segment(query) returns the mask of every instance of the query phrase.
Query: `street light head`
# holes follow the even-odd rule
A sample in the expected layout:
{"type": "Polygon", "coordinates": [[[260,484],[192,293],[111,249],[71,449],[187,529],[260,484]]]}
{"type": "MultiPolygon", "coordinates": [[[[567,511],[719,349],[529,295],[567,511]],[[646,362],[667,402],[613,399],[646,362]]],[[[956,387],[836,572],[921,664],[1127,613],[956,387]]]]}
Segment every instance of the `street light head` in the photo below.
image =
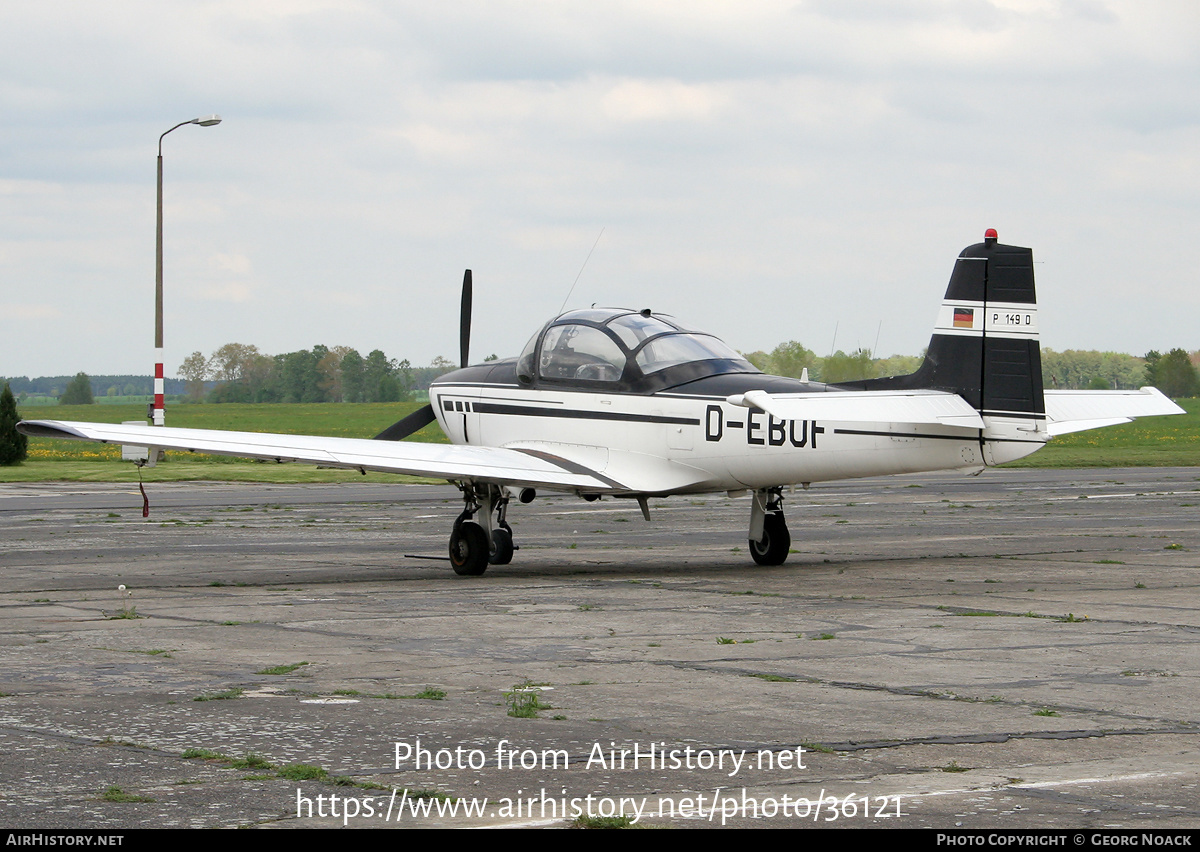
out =
{"type": "Polygon", "coordinates": [[[204,116],[199,118],[193,119],[191,123],[197,124],[204,127],[211,126],[221,123],[222,119],[219,115],[214,114],[212,115],[204,116]]]}

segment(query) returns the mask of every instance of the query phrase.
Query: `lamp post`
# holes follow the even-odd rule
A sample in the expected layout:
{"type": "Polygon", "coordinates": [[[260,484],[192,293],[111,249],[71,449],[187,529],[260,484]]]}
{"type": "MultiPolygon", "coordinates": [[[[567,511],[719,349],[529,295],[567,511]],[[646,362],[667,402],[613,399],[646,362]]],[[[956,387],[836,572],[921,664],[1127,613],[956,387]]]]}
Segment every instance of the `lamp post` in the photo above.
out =
{"type": "Polygon", "coordinates": [[[222,121],[220,116],[214,114],[179,123],[162,134],[159,139],[157,162],[157,212],[156,237],[155,346],[154,402],[152,408],[152,425],[163,426],[165,422],[163,344],[163,232],[162,228],[163,206],[163,174],[162,141],[166,135],[184,125],[193,124],[205,127],[216,125],[222,121]]]}

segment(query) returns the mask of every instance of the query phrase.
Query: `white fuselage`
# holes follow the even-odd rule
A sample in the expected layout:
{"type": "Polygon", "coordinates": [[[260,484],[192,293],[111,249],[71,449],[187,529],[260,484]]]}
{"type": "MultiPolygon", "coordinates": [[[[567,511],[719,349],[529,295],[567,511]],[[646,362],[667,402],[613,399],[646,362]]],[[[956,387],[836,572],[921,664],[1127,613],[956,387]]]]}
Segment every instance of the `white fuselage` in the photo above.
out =
{"type": "Polygon", "coordinates": [[[925,424],[840,422],[811,419],[781,420],[758,409],[729,404],[724,398],[680,395],[662,392],[653,395],[613,394],[490,384],[450,383],[433,385],[429,395],[439,423],[453,443],[542,451],[571,460],[614,480],[614,490],[666,494],[758,489],[790,484],[925,471],[961,469],[972,472],[1034,452],[1046,440],[1037,423],[998,423],[986,417],[987,430],[925,424]],[[1023,430],[1021,443],[992,441],[1023,430]]]}

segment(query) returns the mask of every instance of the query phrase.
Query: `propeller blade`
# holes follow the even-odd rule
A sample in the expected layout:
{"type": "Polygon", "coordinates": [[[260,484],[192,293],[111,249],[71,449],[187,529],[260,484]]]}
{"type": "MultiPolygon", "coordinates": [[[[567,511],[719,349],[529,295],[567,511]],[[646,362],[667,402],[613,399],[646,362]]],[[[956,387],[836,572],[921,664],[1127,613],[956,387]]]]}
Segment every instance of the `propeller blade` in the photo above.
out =
{"type": "Polygon", "coordinates": [[[460,316],[460,367],[468,367],[468,358],[471,322],[472,304],[472,271],[468,268],[464,274],[462,290],[462,296],[460,316]]]}
{"type": "Polygon", "coordinates": [[[374,437],[374,440],[399,441],[418,431],[436,419],[432,405],[428,404],[399,421],[395,423],[374,437]]]}

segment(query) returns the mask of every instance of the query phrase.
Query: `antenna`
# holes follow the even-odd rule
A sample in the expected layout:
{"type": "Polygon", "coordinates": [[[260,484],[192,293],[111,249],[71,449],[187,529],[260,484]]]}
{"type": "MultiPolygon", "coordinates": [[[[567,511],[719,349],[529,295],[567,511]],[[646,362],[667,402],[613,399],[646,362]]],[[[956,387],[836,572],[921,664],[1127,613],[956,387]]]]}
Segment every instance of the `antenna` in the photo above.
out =
{"type": "Polygon", "coordinates": [[[580,270],[572,284],[570,289],[560,308],[559,315],[563,312],[568,301],[591,256],[604,232],[605,228],[603,226],[591,249],[586,257],[580,270]]]}

